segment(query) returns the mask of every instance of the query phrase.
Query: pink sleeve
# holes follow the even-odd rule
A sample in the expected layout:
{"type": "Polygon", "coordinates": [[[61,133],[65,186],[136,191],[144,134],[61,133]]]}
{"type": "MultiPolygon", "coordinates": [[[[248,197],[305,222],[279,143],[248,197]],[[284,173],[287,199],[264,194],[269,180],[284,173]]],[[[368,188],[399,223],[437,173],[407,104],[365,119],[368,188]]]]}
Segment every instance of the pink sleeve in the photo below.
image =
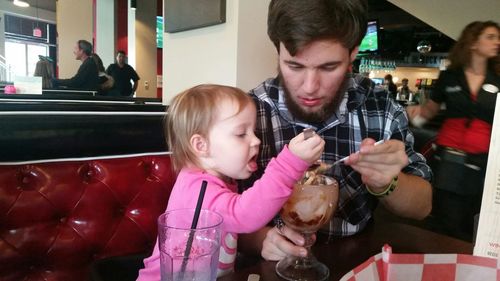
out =
{"type": "Polygon", "coordinates": [[[302,176],[305,171],[309,166],[308,163],[302,160],[291,153],[286,145],[285,147],[277,157],[272,159],[266,168],[262,177],[255,182],[253,186],[241,194],[220,189],[207,189],[205,196],[207,205],[204,205],[212,210],[220,212],[224,219],[224,230],[229,232],[240,233],[249,233],[258,230],[269,222],[278,212],[291,194],[293,186],[302,176]]]}
{"type": "Polygon", "coordinates": [[[158,240],[157,238],[152,255],[144,260],[144,268],[140,270],[139,269],[139,273],[137,281],[157,281],[161,279],[160,270],[160,256],[158,244],[158,240]]]}

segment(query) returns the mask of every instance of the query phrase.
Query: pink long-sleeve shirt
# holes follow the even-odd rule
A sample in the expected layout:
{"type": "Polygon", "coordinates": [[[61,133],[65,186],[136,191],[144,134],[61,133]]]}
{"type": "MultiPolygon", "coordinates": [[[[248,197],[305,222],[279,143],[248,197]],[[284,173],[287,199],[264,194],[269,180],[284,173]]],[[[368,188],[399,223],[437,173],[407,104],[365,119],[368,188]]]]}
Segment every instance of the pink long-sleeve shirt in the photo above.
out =
{"type": "MultiPolygon", "coordinates": [[[[309,166],[309,164],[292,154],[286,145],[281,153],[275,158],[270,161],[261,179],[255,181],[254,185],[241,194],[237,194],[237,187],[235,183],[229,184],[214,176],[198,170],[182,169],[178,176],[167,205],[167,211],[182,208],[195,208],[200,190],[202,181],[206,180],[208,184],[204,198],[202,208],[217,212],[223,217],[218,277],[233,270],[236,255],[237,233],[252,233],[265,225],[275,216],[291,194],[293,189],[293,185],[298,181],[309,166]]],[[[144,260],[145,268],[139,271],[138,281],[160,280],[160,254],[157,241],[151,256],[144,260]]]]}

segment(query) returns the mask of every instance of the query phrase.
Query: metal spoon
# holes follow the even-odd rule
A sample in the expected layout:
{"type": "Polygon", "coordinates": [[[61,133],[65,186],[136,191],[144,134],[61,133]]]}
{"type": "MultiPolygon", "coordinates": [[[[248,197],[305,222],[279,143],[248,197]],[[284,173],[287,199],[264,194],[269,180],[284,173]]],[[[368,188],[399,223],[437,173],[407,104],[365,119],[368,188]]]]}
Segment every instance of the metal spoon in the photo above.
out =
{"type": "MultiPolygon", "coordinates": [[[[322,162],[319,163],[318,166],[313,169],[314,171],[314,172],[323,174],[324,173],[329,170],[336,165],[342,162],[343,162],[349,158],[349,156],[347,156],[343,158],[336,161],[332,163],[322,162]]],[[[385,140],[383,139],[374,143],[374,146],[376,146],[385,142],[385,140]]],[[[358,151],[354,153],[359,153],[359,151],[358,151]]]]}

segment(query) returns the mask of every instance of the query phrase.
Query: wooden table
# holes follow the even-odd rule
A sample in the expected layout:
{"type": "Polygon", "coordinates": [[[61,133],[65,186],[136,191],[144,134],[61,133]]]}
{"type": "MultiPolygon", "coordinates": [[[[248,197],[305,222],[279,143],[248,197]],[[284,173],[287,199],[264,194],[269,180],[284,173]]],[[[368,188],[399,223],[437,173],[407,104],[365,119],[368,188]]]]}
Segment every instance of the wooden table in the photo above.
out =
{"type": "MultiPolygon", "coordinates": [[[[455,253],[472,254],[473,248],[472,244],[410,225],[390,223],[373,224],[366,229],[361,233],[350,237],[342,238],[329,238],[319,233],[317,243],[313,247],[313,251],[318,260],[327,265],[330,270],[330,280],[338,280],[348,272],[375,254],[380,253],[383,245],[388,243],[392,248],[394,253],[455,253]]],[[[236,272],[218,279],[218,281],[243,281],[247,280],[249,274],[255,273],[260,275],[262,281],[284,280],[276,275],[275,270],[276,262],[269,262],[262,259],[244,259],[240,262],[246,265],[237,267],[236,272]]]]}

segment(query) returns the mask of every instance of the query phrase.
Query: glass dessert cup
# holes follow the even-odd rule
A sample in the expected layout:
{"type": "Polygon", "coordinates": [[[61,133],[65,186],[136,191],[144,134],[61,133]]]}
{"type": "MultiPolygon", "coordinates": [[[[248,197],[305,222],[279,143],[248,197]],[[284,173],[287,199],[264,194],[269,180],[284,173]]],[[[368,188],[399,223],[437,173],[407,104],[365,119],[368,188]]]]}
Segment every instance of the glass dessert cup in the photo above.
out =
{"type": "Polygon", "coordinates": [[[308,253],[306,257],[288,256],[277,263],[276,267],[276,271],[279,276],[287,280],[299,280],[303,281],[314,280],[326,280],[329,276],[329,271],[328,267],[318,261],[311,252],[311,247],[314,243],[312,236],[320,227],[329,221],[337,206],[339,189],[337,181],[324,175],[315,175],[312,184],[310,180],[304,180],[294,185],[294,189],[292,195],[284,205],[280,214],[287,227],[289,227],[303,235],[305,241],[304,245],[308,253]]]}

